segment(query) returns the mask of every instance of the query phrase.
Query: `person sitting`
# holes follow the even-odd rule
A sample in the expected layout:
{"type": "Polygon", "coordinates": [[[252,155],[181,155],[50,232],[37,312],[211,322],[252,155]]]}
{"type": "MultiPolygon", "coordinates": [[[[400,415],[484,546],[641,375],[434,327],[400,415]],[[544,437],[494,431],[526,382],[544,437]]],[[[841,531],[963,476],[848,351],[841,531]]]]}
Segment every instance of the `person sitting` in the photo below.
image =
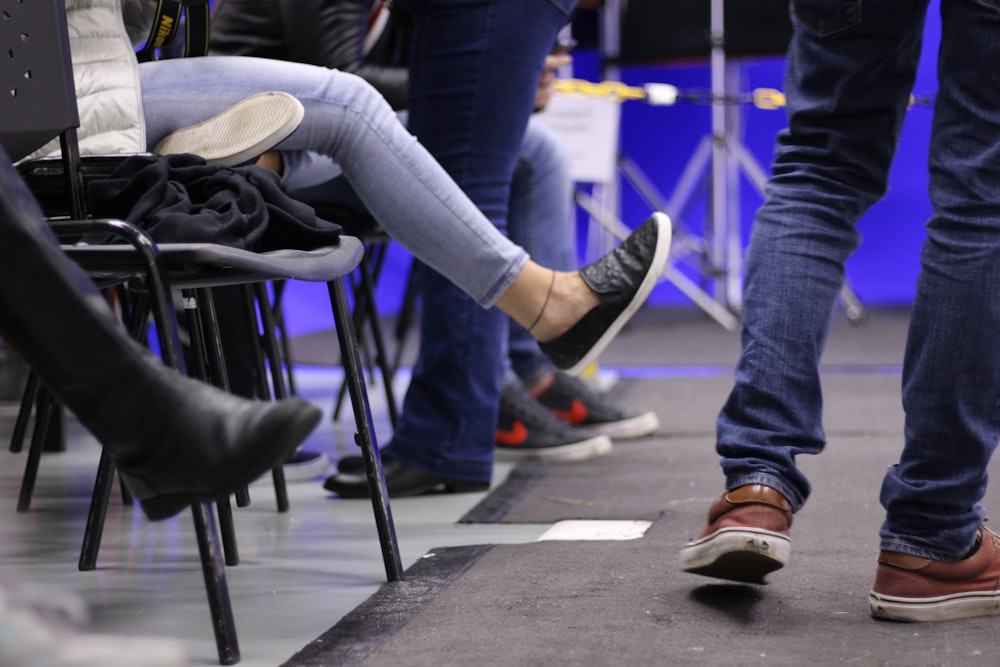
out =
{"type": "MultiPolygon", "coordinates": [[[[572,374],[581,372],[604,348],[649,295],[668,257],[672,227],[666,215],[656,213],[617,248],[581,271],[557,271],[538,264],[491,223],[432,156],[401,124],[384,97],[359,77],[328,68],[269,59],[213,55],[138,63],[128,50],[121,5],[115,0],[67,0],[77,93],[89,101],[81,107],[80,147],[84,154],[100,144],[107,153],[108,134],[123,127],[139,131],[113,135],[116,150],[126,152],[146,150],[171,131],[201,122],[241,99],[266,91],[286,92],[299,99],[305,110],[300,126],[276,147],[282,150],[311,151],[334,158],[367,209],[385,231],[422,262],[463,291],[479,309],[496,308],[527,328],[556,366],[572,374]],[[97,85],[108,67],[132,83],[130,104],[97,85]]],[[[422,486],[436,479],[481,487],[492,476],[492,439],[496,417],[490,427],[491,445],[488,457],[446,471],[420,453],[404,464],[420,472],[422,486]]],[[[124,16],[139,39],[146,36],[153,0],[126,0],[124,16]]]]}
{"type": "MultiPolygon", "coordinates": [[[[408,91],[407,51],[410,26],[403,16],[388,11],[380,1],[362,0],[223,0],[213,8],[212,54],[269,57],[317,65],[356,73],[374,86],[396,110],[404,109],[408,91]]],[[[511,460],[527,456],[550,459],[578,459],[611,450],[609,440],[595,437],[636,438],[653,433],[660,425],[655,412],[626,413],[583,382],[554,368],[525,328],[511,321],[504,367],[496,436],[497,456],[511,460]]],[[[511,239],[526,249],[532,258],[554,268],[570,270],[576,266],[575,230],[571,213],[572,194],[566,159],[557,137],[541,121],[530,119],[512,178],[508,230],[511,239]]],[[[304,158],[274,150],[259,162],[280,171],[287,161],[302,160],[287,188],[297,199],[321,208],[341,207],[364,215],[364,208],[332,160],[312,154],[304,158]]],[[[535,100],[535,110],[544,109],[553,92],[554,71],[571,63],[568,53],[548,55],[535,100]]],[[[357,456],[337,464],[341,472],[362,468],[357,456]]],[[[405,109],[399,113],[402,123],[406,121],[405,109]]]]}
{"type": "Polygon", "coordinates": [[[233,493],[282,461],[316,427],[322,412],[309,402],[297,398],[267,403],[241,399],[170,369],[128,336],[97,288],[61,250],[32,197],[4,152],[0,149],[0,335],[38,375],[48,389],[77,417],[110,455],[124,481],[150,519],[159,520],[171,517],[195,502],[209,502],[233,493]]]}

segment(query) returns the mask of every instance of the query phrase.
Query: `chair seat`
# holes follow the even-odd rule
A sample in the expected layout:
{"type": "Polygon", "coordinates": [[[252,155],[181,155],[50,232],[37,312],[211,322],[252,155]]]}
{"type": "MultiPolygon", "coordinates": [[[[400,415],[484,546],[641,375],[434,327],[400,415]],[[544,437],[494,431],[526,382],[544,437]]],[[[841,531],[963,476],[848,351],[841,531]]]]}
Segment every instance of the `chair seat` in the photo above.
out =
{"type": "MultiPolygon", "coordinates": [[[[259,253],[211,243],[177,243],[157,244],[157,256],[171,286],[175,288],[215,287],[273,280],[293,279],[314,282],[328,282],[344,276],[356,268],[363,257],[364,245],[356,237],[342,236],[339,244],[312,250],[284,249],[259,253]]],[[[133,247],[126,245],[84,245],[63,246],[69,256],[100,275],[112,276],[134,272],[139,260],[133,247]]]]}

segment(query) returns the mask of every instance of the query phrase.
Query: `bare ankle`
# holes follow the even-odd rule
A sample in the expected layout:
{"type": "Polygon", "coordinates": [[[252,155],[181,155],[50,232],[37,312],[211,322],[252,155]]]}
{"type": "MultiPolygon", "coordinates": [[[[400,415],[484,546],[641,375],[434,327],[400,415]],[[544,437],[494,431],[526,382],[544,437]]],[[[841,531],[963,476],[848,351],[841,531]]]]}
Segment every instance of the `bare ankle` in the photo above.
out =
{"type": "Polygon", "coordinates": [[[565,272],[556,274],[548,304],[540,314],[540,318],[532,332],[536,339],[542,342],[547,342],[563,334],[579,321],[583,316],[599,303],[599,298],[587,285],[578,272],[565,272]]]}

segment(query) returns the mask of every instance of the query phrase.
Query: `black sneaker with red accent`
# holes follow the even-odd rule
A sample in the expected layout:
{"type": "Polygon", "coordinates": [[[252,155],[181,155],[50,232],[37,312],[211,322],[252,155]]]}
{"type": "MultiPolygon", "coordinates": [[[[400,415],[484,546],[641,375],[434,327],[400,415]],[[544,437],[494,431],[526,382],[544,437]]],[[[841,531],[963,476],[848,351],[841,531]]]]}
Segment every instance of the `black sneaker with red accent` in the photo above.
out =
{"type": "Polygon", "coordinates": [[[595,434],[586,429],[573,426],[558,418],[534,399],[520,382],[513,382],[504,389],[501,396],[499,421],[496,433],[496,458],[501,461],[506,460],[540,459],[548,461],[581,461],[606,454],[611,451],[612,443],[608,436],[595,434]]]}
{"type": "Polygon", "coordinates": [[[550,386],[533,396],[556,416],[572,425],[586,427],[588,431],[617,439],[640,438],[654,433],[659,427],[659,420],[656,413],[652,411],[636,414],[630,414],[614,405],[604,396],[592,389],[584,381],[560,371],[556,371],[554,380],[550,386]]]}

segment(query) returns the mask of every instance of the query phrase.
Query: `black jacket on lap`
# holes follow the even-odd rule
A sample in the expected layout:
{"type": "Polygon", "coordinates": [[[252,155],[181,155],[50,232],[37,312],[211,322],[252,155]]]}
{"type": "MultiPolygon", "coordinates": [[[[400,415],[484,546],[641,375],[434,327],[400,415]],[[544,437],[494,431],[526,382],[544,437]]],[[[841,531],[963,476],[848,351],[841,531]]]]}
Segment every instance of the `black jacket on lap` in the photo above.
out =
{"type": "Polygon", "coordinates": [[[158,243],[183,242],[210,242],[257,252],[287,248],[305,250],[338,244],[342,230],[340,226],[317,217],[312,208],[287,196],[281,189],[277,174],[270,170],[250,166],[233,168],[206,164],[203,158],[188,153],[165,156],[131,156],[107,177],[88,183],[88,199],[94,216],[127,220],[145,230],[158,243]]]}

